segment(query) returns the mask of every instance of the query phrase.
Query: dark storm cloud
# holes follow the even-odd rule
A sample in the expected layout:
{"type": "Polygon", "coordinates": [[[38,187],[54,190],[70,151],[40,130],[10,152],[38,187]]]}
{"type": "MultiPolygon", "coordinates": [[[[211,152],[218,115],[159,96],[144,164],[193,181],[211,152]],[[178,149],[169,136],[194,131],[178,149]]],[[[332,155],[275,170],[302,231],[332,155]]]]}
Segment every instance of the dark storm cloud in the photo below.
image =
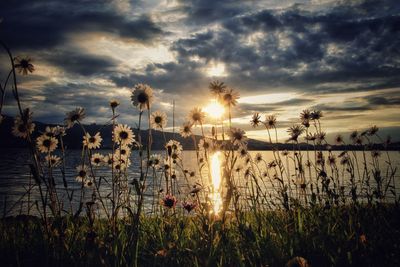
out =
{"type": "Polygon", "coordinates": [[[67,34],[73,32],[105,32],[114,34],[120,37],[129,38],[143,42],[149,42],[163,33],[162,29],[152,21],[150,17],[146,15],[140,17],[128,18],[119,14],[112,5],[110,1],[103,0],[97,1],[75,0],[67,1],[57,0],[35,1],[17,0],[19,1],[0,1],[0,17],[4,19],[0,26],[0,32],[2,39],[15,49],[37,49],[50,48],[57,45],[61,45],[66,39],[67,34]]]}
{"type": "Polygon", "coordinates": [[[205,0],[179,0],[179,10],[183,12],[187,15],[187,23],[192,24],[208,24],[227,19],[242,13],[249,10],[251,5],[254,4],[254,1],[247,1],[229,0],[225,1],[205,0]]]}
{"type": "Polygon", "coordinates": [[[87,76],[98,74],[103,74],[107,72],[111,71],[112,68],[117,66],[113,59],[104,57],[97,56],[93,56],[83,53],[76,51],[59,51],[57,50],[53,52],[44,56],[44,59],[50,63],[72,74],[75,74],[87,76]]]}
{"type": "Polygon", "coordinates": [[[147,65],[146,71],[144,74],[137,71],[132,71],[133,73],[127,76],[121,75],[116,75],[111,77],[112,81],[119,87],[133,87],[134,84],[139,83],[146,83],[151,85],[156,88],[162,88],[169,92],[176,93],[190,92],[192,94],[197,94],[193,90],[193,88],[197,88],[198,86],[207,87],[207,82],[204,81],[204,76],[197,70],[198,64],[191,62],[185,62],[185,64],[170,62],[171,63],[155,64],[151,64],[147,65]]]}
{"type": "Polygon", "coordinates": [[[329,10],[319,11],[309,11],[296,6],[283,10],[266,10],[240,15],[223,22],[222,29],[210,30],[206,32],[194,34],[188,38],[177,40],[171,48],[177,52],[181,61],[185,61],[192,56],[197,56],[207,61],[218,60],[227,64],[228,72],[233,74],[226,79],[228,83],[237,84],[243,87],[262,88],[266,85],[270,87],[286,85],[309,91],[318,91],[318,85],[322,83],[353,82],[361,84],[359,89],[375,87],[378,83],[380,87],[396,86],[400,84],[400,68],[398,64],[400,57],[400,7],[397,1],[373,1],[366,1],[356,4],[341,3],[329,10]],[[265,35],[252,43],[243,42],[247,37],[257,31],[261,32],[265,35]],[[302,66],[306,67],[301,71],[302,66]]]}
{"type": "MultiPolygon", "coordinates": [[[[366,101],[367,100],[369,104],[374,105],[400,105],[400,97],[399,95],[395,96],[389,96],[377,95],[374,95],[366,97],[366,101]]],[[[398,93],[400,93],[399,91],[398,93]]]]}

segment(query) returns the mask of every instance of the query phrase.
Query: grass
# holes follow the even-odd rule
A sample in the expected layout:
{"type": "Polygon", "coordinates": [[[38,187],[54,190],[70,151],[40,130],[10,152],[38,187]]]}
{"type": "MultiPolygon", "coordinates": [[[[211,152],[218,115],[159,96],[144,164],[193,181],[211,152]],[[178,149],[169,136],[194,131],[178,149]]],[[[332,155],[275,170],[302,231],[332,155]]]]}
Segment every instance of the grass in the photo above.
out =
{"type": "MultiPolygon", "coordinates": [[[[198,214],[193,216],[180,216],[176,214],[165,217],[142,217],[138,261],[140,266],[284,266],[292,257],[299,256],[304,258],[313,266],[398,266],[400,262],[398,255],[400,244],[400,208],[395,205],[375,205],[373,206],[352,206],[329,209],[318,207],[304,209],[299,207],[290,211],[250,212],[241,213],[237,219],[229,218],[223,223],[208,216],[198,214]]],[[[75,219],[66,217],[51,221],[49,228],[44,228],[40,219],[36,217],[21,216],[7,218],[0,221],[0,257],[4,266],[131,266],[133,262],[132,246],[128,246],[132,226],[130,221],[118,220],[118,235],[114,236],[106,220],[97,220],[92,226],[86,218],[75,219]]]]}

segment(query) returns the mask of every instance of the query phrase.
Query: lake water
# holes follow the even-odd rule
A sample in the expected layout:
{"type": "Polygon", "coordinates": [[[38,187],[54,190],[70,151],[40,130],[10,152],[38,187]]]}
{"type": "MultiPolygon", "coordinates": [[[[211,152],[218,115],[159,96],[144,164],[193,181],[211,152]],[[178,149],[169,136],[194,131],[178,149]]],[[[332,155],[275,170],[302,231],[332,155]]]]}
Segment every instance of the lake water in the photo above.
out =
{"type": "MultiPolygon", "coordinates": [[[[39,192],[35,186],[31,191],[31,195],[26,193],[30,186],[35,181],[31,178],[29,165],[30,159],[30,155],[27,150],[15,149],[4,149],[0,154],[0,216],[10,215],[14,215],[22,213],[27,213],[29,202],[32,206],[35,201],[40,199],[39,192]]],[[[184,169],[196,172],[196,177],[191,177],[188,181],[178,174],[177,181],[177,186],[174,187],[174,193],[180,200],[187,197],[194,184],[199,183],[207,183],[208,179],[206,167],[202,171],[202,178],[200,178],[195,151],[184,151],[182,155],[182,160],[184,169]]],[[[68,193],[75,192],[72,201],[72,207],[75,208],[80,199],[80,195],[81,185],[75,180],[76,174],[76,167],[80,164],[81,150],[71,150],[66,153],[66,178],[68,185],[68,193]]],[[[159,190],[166,188],[158,180],[154,181],[149,177],[145,201],[145,209],[148,211],[154,204],[153,197],[159,195],[159,190]]],[[[131,165],[128,170],[128,183],[134,178],[139,178],[139,158],[137,152],[134,152],[131,157],[131,165]]],[[[56,187],[58,192],[62,199],[66,200],[67,198],[61,177],[61,170],[55,170],[54,174],[56,181],[56,187]]],[[[236,174],[239,190],[241,190],[245,196],[249,186],[249,179],[244,178],[244,170],[236,174]]],[[[273,160],[274,156],[272,151],[249,151],[250,154],[253,158],[257,153],[261,153],[263,160],[267,163],[273,160]]],[[[278,192],[273,188],[273,181],[267,180],[260,184],[263,190],[270,194],[271,198],[278,192]]],[[[397,150],[388,152],[392,162],[392,166],[396,167],[400,166],[400,154],[397,150]]],[[[266,164],[262,162],[257,168],[252,171],[262,178],[262,173],[267,170],[266,164]]],[[[96,170],[96,176],[110,176],[110,170],[106,167],[102,167],[96,170]]],[[[387,155],[383,152],[379,160],[379,164],[384,171],[387,159],[387,155]]],[[[110,186],[103,182],[101,189],[101,194],[106,196],[110,191],[110,186]]],[[[400,174],[398,171],[395,177],[396,191],[400,194],[400,174]]],[[[296,170],[292,161],[289,159],[289,173],[294,174],[296,170]]],[[[343,180],[343,186],[349,188],[350,182],[346,174],[343,180]]],[[[362,168],[362,151],[355,152],[359,160],[360,168],[362,168]]],[[[369,152],[366,152],[367,162],[369,164],[373,161],[369,152]]],[[[110,152],[106,150],[100,150],[99,153],[106,154],[110,152]]],[[[339,173],[343,171],[338,158],[339,173]]],[[[86,193],[86,199],[89,199],[92,191],[86,193]]],[[[339,155],[341,151],[334,151],[334,155],[339,155]]],[[[324,152],[325,158],[328,157],[328,151],[324,152]]],[[[68,211],[69,207],[65,204],[64,208],[68,211]]],[[[155,151],[154,153],[165,153],[155,151]]],[[[294,187],[292,180],[291,186],[294,187]]]]}

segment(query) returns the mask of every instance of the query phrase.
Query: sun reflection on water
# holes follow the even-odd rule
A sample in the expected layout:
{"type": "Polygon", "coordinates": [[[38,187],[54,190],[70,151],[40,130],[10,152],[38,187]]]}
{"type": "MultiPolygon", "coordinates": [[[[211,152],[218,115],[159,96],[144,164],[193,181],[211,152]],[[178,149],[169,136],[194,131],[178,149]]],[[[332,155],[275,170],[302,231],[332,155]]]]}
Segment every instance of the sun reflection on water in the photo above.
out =
{"type": "Polygon", "coordinates": [[[212,187],[212,191],[210,194],[210,198],[212,202],[213,206],[213,213],[217,215],[220,211],[222,207],[222,199],[220,190],[221,184],[221,169],[220,152],[216,152],[211,158],[211,169],[212,187]]]}

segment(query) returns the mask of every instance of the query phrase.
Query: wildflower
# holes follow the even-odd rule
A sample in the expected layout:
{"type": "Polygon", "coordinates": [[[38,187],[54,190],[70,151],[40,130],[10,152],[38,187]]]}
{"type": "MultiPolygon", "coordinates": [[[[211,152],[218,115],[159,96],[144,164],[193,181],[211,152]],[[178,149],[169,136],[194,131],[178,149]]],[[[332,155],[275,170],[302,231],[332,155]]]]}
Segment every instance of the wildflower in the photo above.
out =
{"type": "Polygon", "coordinates": [[[44,134],[44,135],[39,136],[36,140],[37,146],[39,151],[43,153],[49,153],[53,151],[57,148],[58,142],[58,140],[57,139],[53,137],[49,137],[44,134]]]}
{"type": "Polygon", "coordinates": [[[266,115],[265,123],[264,121],[265,126],[267,129],[271,129],[271,128],[275,127],[276,123],[276,116],[274,115],[268,115],[267,117],[266,115]]]}
{"type": "Polygon", "coordinates": [[[245,131],[241,129],[237,128],[232,128],[230,132],[228,133],[230,138],[231,142],[236,145],[247,144],[247,141],[248,139],[245,134],[245,131]]]}
{"type": "Polygon", "coordinates": [[[222,82],[216,81],[214,81],[209,84],[209,88],[212,94],[218,97],[219,96],[224,93],[226,89],[226,85],[222,82]]]}
{"type": "Polygon", "coordinates": [[[317,139],[318,143],[322,143],[322,141],[325,141],[326,135],[326,133],[325,132],[321,132],[317,134],[317,139]]]}
{"type": "Polygon", "coordinates": [[[120,102],[118,100],[112,99],[109,103],[109,105],[113,111],[120,105],[120,102]]]}
{"type": "Polygon", "coordinates": [[[353,131],[350,135],[350,138],[354,143],[355,141],[356,140],[358,136],[358,132],[357,131],[353,131]]]}
{"type": "Polygon", "coordinates": [[[78,175],[76,177],[76,181],[81,182],[79,183],[83,183],[87,178],[87,167],[83,165],[80,165],[76,167],[76,168],[78,175]]]}
{"type": "Polygon", "coordinates": [[[18,71],[20,74],[27,75],[28,73],[32,73],[35,69],[34,70],[34,65],[31,63],[32,59],[28,57],[22,58],[17,57],[16,59],[15,57],[15,67],[18,71]]]}
{"type": "Polygon", "coordinates": [[[310,266],[307,261],[307,260],[302,257],[294,257],[294,258],[288,261],[286,265],[286,267],[308,267],[310,266]]]}
{"type": "Polygon", "coordinates": [[[342,165],[347,165],[348,164],[350,159],[349,160],[349,156],[346,155],[342,157],[340,163],[342,165]]]}
{"type": "Polygon", "coordinates": [[[166,112],[156,111],[151,114],[150,123],[153,128],[158,129],[162,129],[166,127],[167,123],[167,117],[165,113],[166,112]]]}
{"type": "Polygon", "coordinates": [[[109,154],[103,157],[103,163],[107,165],[108,167],[112,167],[112,166],[114,162],[114,158],[113,154],[109,153],[109,154]]]}
{"type": "Polygon", "coordinates": [[[311,134],[313,133],[310,133],[306,135],[305,138],[307,141],[314,141],[318,139],[318,135],[317,133],[311,134]]]}
{"type": "Polygon", "coordinates": [[[369,129],[368,130],[368,135],[371,136],[375,135],[379,130],[379,128],[375,125],[373,126],[369,129]]]}
{"type": "Polygon", "coordinates": [[[300,114],[300,119],[302,122],[305,121],[309,121],[311,118],[311,114],[310,110],[306,109],[307,110],[303,110],[300,114]]]}
{"type": "Polygon", "coordinates": [[[162,205],[167,208],[174,208],[177,202],[176,198],[175,197],[175,196],[168,194],[162,199],[162,205]]]}
{"type": "Polygon", "coordinates": [[[103,162],[104,160],[104,156],[103,155],[99,153],[96,153],[91,156],[91,163],[95,166],[100,166],[103,162]]]}
{"type": "Polygon", "coordinates": [[[131,97],[132,105],[138,107],[142,112],[142,110],[149,109],[153,100],[153,91],[151,87],[146,84],[136,84],[132,93],[131,97]]]}
{"type": "Polygon", "coordinates": [[[239,99],[239,93],[234,91],[232,90],[234,89],[228,89],[230,90],[226,90],[224,94],[220,97],[220,102],[226,106],[235,106],[237,103],[237,99],[239,99]]]}
{"type": "Polygon", "coordinates": [[[171,150],[171,152],[168,152],[169,156],[173,155],[172,154],[172,153],[181,154],[181,153],[183,149],[182,145],[178,141],[174,140],[169,140],[166,145],[167,150],[171,150]]]}
{"type": "Polygon", "coordinates": [[[157,154],[154,154],[150,156],[149,161],[149,166],[150,166],[157,169],[161,167],[161,155],[157,154]]]}
{"type": "Polygon", "coordinates": [[[114,141],[122,145],[129,145],[133,143],[134,142],[134,138],[135,136],[133,132],[129,126],[121,124],[119,124],[114,128],[113,133],[113,141],[114,141]]]}
{"type": "Polygon", "coordinates": [[[301,123],[304,127],[309,128],[310,127],[310,123],[309,120],[303,120],[301,123]]]}
{"type": "Polygon", "coordinates": [[[289,155],[289,151],[287,150],[285,150],[281,152],[282,156],[288,156],[289,155]]]}
{"type": "Polygon", "coordinates": [[[251,162],[251,158],[252,157],[249,156],[245,157],[244,162],[244,163],[246,166],[250,164],[251,162]]]}
{"type": "Polygon", "coordinates": [[[367,243],[367,238],[365,234],[361,234],[359,237],[359,242],[364,245],[368,244],[367,243]]]}
{"type": "Polygon", "coordinates": [[[327,162],[329,165],[334,166],[336,163],[336,157],[333,155],[329,155],[328,158],[328,162],[327,162]]]}
{"type": "Polygon", "coordinates": [[[189,202],[186,201],[182,202],[182,207],[189,213],[196,208],[197,204],[196,202],[189,202]]]}
{"type": "Polygon", "coordinates": [[[214,148],[214,144],[212,139],[206,138],[202,138],[199,142],[198,146],[199,150],[200,151],[205,153],[206,152],[210,153],[214,148]]]}
{"type": "Polygon", "coordinates": [[[374,158],[379,158],[381,156],[381,152],[377,150],[373,150],[372,152],[371,150],[371,156],[374,158]]]}
{"type": "Polygon", "coordinates": [[[251,174],[251,169],[249,168],[247,168],[244,173],[244,178],[249,178],[247,177],[251,176],[252,172],[251,174]]]}
{"type": "Polygon", "coordinates": [[[93,186],[94,184],[92,180],[90,179],[85,179],[83,182],[85,187],[89,187],[89,188],[93,186]]]}
{"type": "Polygon", "coordinates": [[[258,163],[262,161],[263,159],[262,154],[261,153],[257,153],[255,157],[255,161],[258,163]]]}
{"type": "Polygon", "coordinates": [[[190,137],[192,135],[192,131],[191,130],[192,124],[189,122],[185,122],[182,126],[180,130],[180,135],[184,138],[190,137]]]}
{"type": "Polygon", "coordinates": [[[338,134],[335,138],[335,142],[338,144],[343,144],[344,142],[342,135],[338,134]]]}
{"type": "Polygon", "coordinates": [[[239,145],[238,148],[238,150],[237,150],[240,156],[241,157],[243,158],[247,156],[248,154],[247,146],[245,145],[239,145]]]}
{"type": "Polygon", "coordinates": [[[316,110],[315,110],[311,112],[310,117],[311,115],[311,120],[320,120],[323,116],[323,115],[322,111],[316,110]]]}
{"type": "Polygon", "coordinates": [[[304,127],[301,125],[294,125],[288,129],[287,132],[289,133],[290,137],[289,141],[293,141],[297,142],[298,138],[304,131],[304,127]]]}
{"type": "Polygon", "coordinates": [[[96,149],[100,147],[102,139],[99,132],[98,132],[93,136],[92,136],[88,133],[86,133],[83,139],[83,145],[89,149],[96,149]]]}
{"type": "Polygon", "coordinates": [[[275,168],[277,165],[275,161],[276,160],[273,160],[267,164],[268,169],[275,168]]]}
{"type": "Polygon", "coordinates": [[[192,109],[189,114],[189,119],[192,125],[203,124],[205,116],[205,114],[202,110],[201,108],[196,107],[192,109]]]}
{"type": "Polygon", "coordinates": [[[115,150],[114,157],[114,159],[119,160],[124,160],[128,159],[131,153],[130,147],[126,145],[123,145],[121,146],[115,150]]]}
{"type": "Polygon", "coordinates": [[[235,171],[235,172],[239,173],[243,168],[243,166],[239,164],[237,166],[236,164],[235,171]]]}
{"type": "Polygon", "coordinates": [[[358,145],[362,145],[363,144],[363,140],[362,136],[357,137],[354,141],[354,144],[358,145]]]}
{"type": "Polygon", "coordinates": [[[130,165],[130,159],[125,159],[121,158],[117,160],[113,163],[113,168],[118,171],[123,171],[127,169],[130,165]]]}
{"type": "Polygon", "coordinates": [[[50,167],[55,167],[59,165],[61,161],[60,157],[59,157],[55,155],[47,155],[45,158],[46,161],[50,167]]]}
{"type": "Polygon", "coordinates": [[[66,114],[66,118],[64,119],[65,125],[66,123],[67,128],[71,128],[76,122],[79,122],[85,118],[85,113],[84,108],[79,107],[74,110],[66,114]]]}
{"type": "Polygon", "coordinates": [[[254,113],[250,122],[251,124],[254,128],[258,126],[259,126],[259,125],[261,122],[261,117],[257,111],[256,113],[254,113]]]}
{"type": "Polygon", "coordinates": [[[25,139],[31,134],[33,133],[35,126],[35,124],[30,121],[32,120],[29,119],[25,121],[20,118],[20,116],[16,116],[15,120],[14,121],[14,125],[12,128],[12,132],[14,136],[19,137],[25,139]]]}

